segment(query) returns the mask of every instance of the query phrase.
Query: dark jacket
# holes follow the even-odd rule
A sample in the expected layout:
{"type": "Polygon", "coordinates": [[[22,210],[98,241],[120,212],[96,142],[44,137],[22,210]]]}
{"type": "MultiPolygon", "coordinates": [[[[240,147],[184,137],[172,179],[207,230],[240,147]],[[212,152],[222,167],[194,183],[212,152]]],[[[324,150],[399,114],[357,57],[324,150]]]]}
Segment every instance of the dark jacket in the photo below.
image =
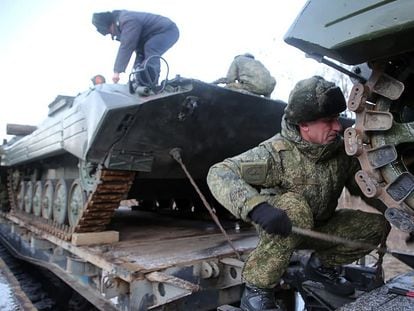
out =
{"type": "Polygon", "coordinates": [[[123,10],[119,11],[114,11],[117,29],[116,39],[120,41],[120,45],[114,66],[114,72],[124,72],[134,51],[137,51],[137,57],[143,57],[143,47],[146,41],[156,34],[164,32],[172,27],[176,27],[175,23],[166,17],[150,13],[123,10]]]}

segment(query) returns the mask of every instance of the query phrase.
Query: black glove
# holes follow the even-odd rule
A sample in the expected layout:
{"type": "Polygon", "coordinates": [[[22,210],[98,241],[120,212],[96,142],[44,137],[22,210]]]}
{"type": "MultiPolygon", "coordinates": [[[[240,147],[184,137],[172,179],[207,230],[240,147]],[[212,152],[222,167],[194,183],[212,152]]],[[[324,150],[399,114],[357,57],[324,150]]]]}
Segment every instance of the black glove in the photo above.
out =
{"type": "Polygon", "coordinates": [[[275,207],[265,202],[258,205],[248,214],[252,221],[261,226],[267,233],[272,234],[280,235],[286,238],[292,231],[292,224],[290,219],[284,210],[275,207]]]}

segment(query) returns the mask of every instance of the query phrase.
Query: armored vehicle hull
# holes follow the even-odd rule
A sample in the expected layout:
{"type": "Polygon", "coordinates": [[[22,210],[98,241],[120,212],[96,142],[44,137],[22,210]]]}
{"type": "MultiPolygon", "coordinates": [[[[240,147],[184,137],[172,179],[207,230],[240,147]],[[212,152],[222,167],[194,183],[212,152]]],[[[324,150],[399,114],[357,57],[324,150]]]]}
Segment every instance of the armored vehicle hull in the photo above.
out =
{"type": "Polygon", "coordinates": [[[66,239],[74,232],[102,231],[110,220],[113,212],[123,199],[136,199],[139,208],[173,210],[178,213],[203,213],[204,208],[179,164],[170,154],[171,149],[180,150],[182,160],[188,171],[202,189],[206,189],[205,177],[210,166],[226,157],[240,153],[268,138],[278,133],[285,103],[224,88],[196,80],[178,78],[167,82],[163,89],[156,93],[146,91],[131,95],[127,85],[101,84],[75,97],[60,96],[50,105],[48,118],[31,134],[14,138],[11,142],[3,146],[2,166],[8,168],[8,194],[13,212],[25,218],[29,217],[54,234],[66,239]]]}
{"type": "Polygon", "coordinates": [[[343,63],[352,65],[405,53],[413,50],[414,44],[411,39],[414,34],[414,21],[412,16],[414,11],[414,4],[411,0],[381,1],[376,0],[362,1],[355,0],[345,1],[337,1],[323,0],[321,1],[308,1],[302,11],[298,16],[285,36],[285,41],[309,54],[323,55],[337,60],[343,63]]]}
{"type": "Polygon", "coordinates": [[[316,57],[326,63],[333,63],[323,58],[327,57],[346,64],[356,65],[349,74],[354,78],[355,83],[348,100],[348,108],[356,114],[355,126],[344,131],[347,155],[358,157],[362,169],[355,176],[362,191],[367,197],[380,199],[387,207],[385,215],[392,224],[404,231],[414,233],[414,102],[414,71],[412,65],[414,61],[414,43],[411,39],[414,33],[414,2],[406,0],[386,1],[308,1],[303,9],[285,36],[286,42],[316,57]]]}

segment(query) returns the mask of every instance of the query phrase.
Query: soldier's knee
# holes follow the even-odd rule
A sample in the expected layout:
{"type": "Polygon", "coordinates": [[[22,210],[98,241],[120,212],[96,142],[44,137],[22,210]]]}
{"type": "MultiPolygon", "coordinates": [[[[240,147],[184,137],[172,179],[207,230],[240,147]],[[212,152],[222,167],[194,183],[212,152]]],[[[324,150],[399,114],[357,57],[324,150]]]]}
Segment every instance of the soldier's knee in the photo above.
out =
{"type": "Polygon", "coordinates": [[[391,227],[388,222],[382,214],[373,213],[369,213],[361,211],[357,211],[359,214],[356,215],[357,219],[358,229],[364,228],[363,232],[371,239],[370,243],[379,244],[382,240],[382,239],[388,236],[391,227]]]}
{"type": "Polygon", "coordinates": [[[372,214],[371,216],[371,220],[372,224],[371,227],[378,232],[381,232],[383,236],[384,235],[388,235],[391,229],[391,227],[389,223],[382,214],[372,214]]]}
{"type": "Polygon", "coordinates": [[[275,206],[284,210],[288,215],[291,220],[293,225],[298,226],[304,228],[313,228],[313,215],[311,210],[307,202],[304,197],[296,193],[288,192],[283,194],[272,197],[269,201],[269,203],[275,206]]]}

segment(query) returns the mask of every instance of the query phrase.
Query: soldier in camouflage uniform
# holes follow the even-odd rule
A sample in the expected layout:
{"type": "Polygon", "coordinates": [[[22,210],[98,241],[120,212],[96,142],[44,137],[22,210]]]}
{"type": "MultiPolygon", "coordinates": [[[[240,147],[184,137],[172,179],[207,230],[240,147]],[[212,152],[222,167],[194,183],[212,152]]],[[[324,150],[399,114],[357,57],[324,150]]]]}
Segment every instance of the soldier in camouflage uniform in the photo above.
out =
{"type": "MultiPolygon", "coordinates": [[[[212,166],[207,177],[208,184],[215,198],[235,216],[255,225],[259,235],[259,242],[255,250],[251,252],[243,268],[243,279],[247,284],[241,300],[242,310],[280,310],[274,299],[273,287],[277,285],[289,263],[290,257],[295,249],[310,249],[315,250],[307,264],[306,271],[310,278],[323,284],[327,290],[344,295],[352,294],[354,289],[349,281],[336,272],[335,266],[351,263],[369,253],[373,249],[357,249],[342,245],[315,240],[291,233],[292,225],[374,245],[378,245],[389,232],[389,227],[383,215],[348,209],[336,210],[338,199],[345,186],[352,194],[361,196],[366,201],[354,179],[354,175],[360,168],[358,161],[346,155],[340,134],[342,128],[337,115],[346,108],[344,96],[338,87],[319,76],[315,76],[298,82],[290,94],[282,124],[281,133],[262,143],[258,146],[239,155],[212,166]]],[[[384,207],[379,201],[373,202],[369,199],[369,204],[379,207],[384,207]]]]}
{"type": "Polygon", "coordinates": [[[247,53],[245,54],[236,56],[229,68],[227,73],[226,78],[222,78],[215,81],[216,84],[225,83],[226,87],[259,95],[262,95],[269,98],[276,85],[276,81],[275,79],[260,61],[256,60],[252,54],[247,53]]]}

